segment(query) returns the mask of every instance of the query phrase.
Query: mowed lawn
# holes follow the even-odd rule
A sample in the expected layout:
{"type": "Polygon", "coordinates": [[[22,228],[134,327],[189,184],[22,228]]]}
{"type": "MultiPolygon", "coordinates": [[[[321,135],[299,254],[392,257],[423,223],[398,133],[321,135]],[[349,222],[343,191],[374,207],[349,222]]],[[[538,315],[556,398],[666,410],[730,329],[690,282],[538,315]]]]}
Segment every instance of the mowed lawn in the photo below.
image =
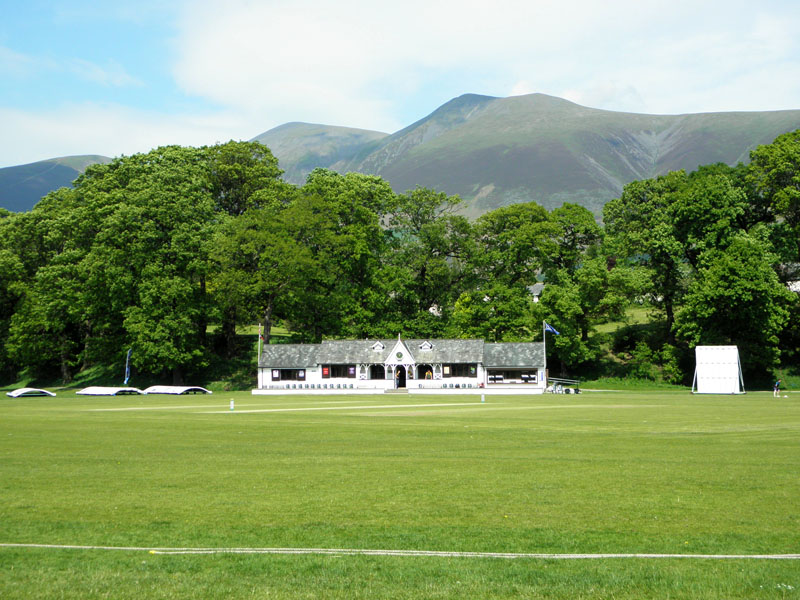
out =
{"type": "Polygon", "coordinates": [[[800,393],[777,399],[764,392],[737,396],[695,396],[683,391],[530,396],[438,396],[253,396],[248,393],[222,393],[209,396],[136,396],[89,398],[61,393],[56,398],[0,399],[0,543],[142,548],[130,550],[0,547],[0,597],[5,598],[667,598],[800,598],[800,560],[664,558],[576,559],[233,554],[189,555],[151,554],[153,548],[308,548],[533,553],[800,554],[800,393]]]}

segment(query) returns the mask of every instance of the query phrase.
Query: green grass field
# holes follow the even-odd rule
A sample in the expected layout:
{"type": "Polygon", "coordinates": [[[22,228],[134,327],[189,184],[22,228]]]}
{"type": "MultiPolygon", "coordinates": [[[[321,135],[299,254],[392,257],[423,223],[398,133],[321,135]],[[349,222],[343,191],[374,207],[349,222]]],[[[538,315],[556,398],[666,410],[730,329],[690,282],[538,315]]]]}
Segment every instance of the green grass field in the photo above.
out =
{"type": "Polygon", "coordinates": [[[88,398],[61,393],[56,398],[0,399],[0,542],[142,548],[137,550],[0,547],[0,598],[800,598],[800,560],[663,558],[559,559],[420,556],[217,554],[189,555],[151,554],[150,548],[316,548],[531,553],[798,554],[800,544],[800,393],[778,399],[761,392],[738,396],[692,396],[686,392],[625,392],[517,397],[412,396],[263,397],[237,392],[208,396],[88,398]]]}

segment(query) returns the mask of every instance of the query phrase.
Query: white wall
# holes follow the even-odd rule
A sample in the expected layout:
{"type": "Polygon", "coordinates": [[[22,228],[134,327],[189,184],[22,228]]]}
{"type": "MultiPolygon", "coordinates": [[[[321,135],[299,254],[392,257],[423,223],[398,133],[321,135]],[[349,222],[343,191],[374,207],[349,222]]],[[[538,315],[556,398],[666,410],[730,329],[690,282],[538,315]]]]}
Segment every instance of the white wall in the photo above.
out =
{"type": "MultiPolygon", "coordinates": [[[[396,382],[392,379],[329,378],[323,378],[321,367],[306,368],[306,377],[304,381],[272,380],[271,368],[258,368],[258,389],[286,389],[286,386],[297,385],[294,389],[305,388],[305,384],[314,385],[314,389],[319,389],[324,384],[327,389],[340,389],[344,388],[351,389],[394,389],[396,382]]],[[[504,388],[519,387],[532,390],[545,390],[545,369],[536,369],[538,375],[536,383],[518,384],[507,382],[500,384],[488,383],[488,371],[479,363],[476,377],[442,377],[438,379],[406,379],[406,389],[448,389],[453,388],[466,389],[485,388],[504,388]]],[[[360,373],[360,364],[355,371],[360,373]]],[[[405,365],[407,369],[412,365],[405,365]]]]}

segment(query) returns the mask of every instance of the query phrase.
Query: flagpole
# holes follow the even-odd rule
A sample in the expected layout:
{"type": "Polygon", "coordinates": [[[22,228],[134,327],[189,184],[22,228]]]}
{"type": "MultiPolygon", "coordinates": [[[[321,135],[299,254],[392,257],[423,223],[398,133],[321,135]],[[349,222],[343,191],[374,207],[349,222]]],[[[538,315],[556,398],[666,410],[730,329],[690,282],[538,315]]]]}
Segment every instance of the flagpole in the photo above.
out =
{"type": "MultiPolygon", "coordinates": [[[[257,369],[257,384],[259,388],[262,388],[262,383],[265,388],[267,383],[262,382],[262,371],[260,367],[260,361],[262,350],[262,325],[259,321],[259,330],[257,344],[257,361],[256,365],[257,369]]],[[[231,400],[231,410],[233,410],[233,400],[231,400]]]]}
{"type": "Polygon", "coordinates": [[[545,378],[546,376],[547,363],[546,350],[546,333],[545,322],[543,319],[543,342],[544,354],[544,358],[545,378]]]}

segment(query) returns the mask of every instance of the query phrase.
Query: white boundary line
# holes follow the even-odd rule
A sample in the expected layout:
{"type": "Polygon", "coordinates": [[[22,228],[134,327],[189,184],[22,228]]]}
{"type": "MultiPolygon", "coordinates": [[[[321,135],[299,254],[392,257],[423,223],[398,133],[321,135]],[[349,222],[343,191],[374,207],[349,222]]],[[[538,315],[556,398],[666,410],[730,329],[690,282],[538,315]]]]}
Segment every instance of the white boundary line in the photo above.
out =
{"type": "Polygon", "coordinates": [[[695,559],[728,560],[800,560],[800,554],[679,554],[657,553],[577,553],[573,554],[476,552],[405,550],[302,548],[168,548],[41,544],[19,543],[0,543],[0,548],[20,548],[86,550],[127,551],[145,552],[162,555],[171,555],[250,554],[307,555],[389,556],[408,557],[481,558],[516,559],[546,559],[565,560],[588,559],[695,559]]]}
{"type": "MultiPolygon", "coordinates": [[[[110,412],[133,411],[170,410],[195,409],[205,408],[210,409],[215,408],[226,409],[230,406],[227,404],[205,404],[203,405],[193,405],[141,406],[83,409],[87,412],[110,412]]],[[[281,407],[285,404],[265,403],[263,402],[255,403],[250,399],[246,402],[237,404],[237,406],[243,407],[260,406],[276,406],[281,407]]],[[[354,399],[350,400],[326,401],[316,401],[316,403],[323,404],[339,404],[357,402],[367,402],[372,401],[367,399],[354,399]]],[[[218,412],[229,412],[229,410],[221,410],[218,412]]]]}
{"type": "MultiPolygon", "coordinates": [[[[367,405],[349,406],[299,407],[274,408],[266,409],[250,409],[230,411],[231,410],[215,411],[203,411],[203,414],[232,414],[237,413],[241,414],[291,412],[302,412],[319,411],[360,410],[410,408],[452,407],[465,406],[486,406],[486,403],[471,401],[473,402],[447,403],[409,404],[367,405]]],[[[495,403],[491,406],[497,406],[495,403]]]]}

